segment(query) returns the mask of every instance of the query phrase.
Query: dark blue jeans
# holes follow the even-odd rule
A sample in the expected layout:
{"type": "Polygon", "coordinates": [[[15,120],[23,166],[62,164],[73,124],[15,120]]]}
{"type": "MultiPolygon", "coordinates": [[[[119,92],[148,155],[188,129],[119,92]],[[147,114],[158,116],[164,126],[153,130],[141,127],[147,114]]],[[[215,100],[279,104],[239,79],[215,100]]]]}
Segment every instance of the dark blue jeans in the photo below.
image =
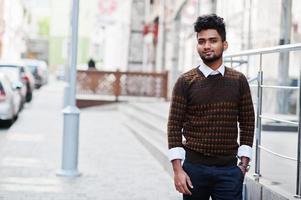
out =
{"type": "Polygon", "coordinates": [[[242,200],[242,188],[243,184],[244,176],[239,167],[237,166],[223,167],[209,166],[198,164],[193,164],[185,162],[184,161],[183,168],[190,178],[192,182],[193,188],[194,189],[190,189],[193,195],[183,195],[183,200],[209,200],[209,196],[214,200],[242,200]]]}

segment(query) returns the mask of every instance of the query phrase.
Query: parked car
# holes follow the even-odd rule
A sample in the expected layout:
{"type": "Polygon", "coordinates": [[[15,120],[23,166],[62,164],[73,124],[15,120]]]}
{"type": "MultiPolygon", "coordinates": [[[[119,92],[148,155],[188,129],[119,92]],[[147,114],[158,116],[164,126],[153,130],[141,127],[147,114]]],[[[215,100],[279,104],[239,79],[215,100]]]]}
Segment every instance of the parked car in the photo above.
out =
{"type": "Polygon", "coordinates": [[[58,65],[57,68],[56,72],[55,70],[55,75],[57,80],[66,81],[66,68],[65,70],[66,66],[64,65],[58,65]]]}
{"type": "Polygon", "coordinates": [[[33,59],[23,59],[22,62],[23,62],[25,66],[27,66],[33,76],[35,80],[35,88],[37,88],[37,89],[44,85],[48,83],[48,67],[45,61],[33,59]]]}
{"type": "Polygon", "coordinates": [[[21,63],[19,62],[8,62],[0,61],[0,71],[7,74],[7,75],[11,80],[12,82],[16,81],[20,81],[21,82],[25,85],[26,89],[26,94],[25,98],[26,102],[30,102],[32,100],[34,87],[34,79],[32,75],[29,71],[28,68],[21,63]],[[13,78],[9,75],[14,74],[13,78]]]}
{"type": "Polygon", "coordinates": [[[21,109],[22,105],[22,100],[21,95],[19,90],[20,90],[22,85],[14,84],[13,85],[9,79],[8,79],[6,75],[0,72],[0,120],[5,120],[9,126],[12,124],[17,117],[21,109]]]}
{"type": "Polygon", "coordinates": [[[20,77],[20,73],[18,69],[17,68],[9,67],[0,67],[0,73],[5,74],[9,79],[14,87],[18,87],[22,102],[21,107],[21,109],[26,101],[27,88],[23,83],[21,78],[20,77]]]}

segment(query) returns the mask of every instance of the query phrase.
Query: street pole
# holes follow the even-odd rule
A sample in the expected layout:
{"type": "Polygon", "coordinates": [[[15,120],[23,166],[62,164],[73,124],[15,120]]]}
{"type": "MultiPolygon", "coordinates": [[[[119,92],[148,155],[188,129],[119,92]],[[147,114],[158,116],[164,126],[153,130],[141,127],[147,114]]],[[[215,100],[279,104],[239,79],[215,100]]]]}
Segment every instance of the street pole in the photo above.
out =
{"type": "Polygon", "coordinates": [[[78,25],[79,4],[79,0],[73,0],[72,11],[71,44],[71,66],[69,80],[70,86],[68,102],[67,106],[63,109],[64,119],[63,137],[62,154],[62,162],[61,169],[57,173],[57,175],[62,176],[74,177],[80,175],[77,168],[78,162],[78,153],[79,119],[80,112],[76,105],[76,76],[77,54],[78,25]]]}
{"type": "Polygon", "coordinates": [[[211,11],[212,13],[216,13],[217,9],[217,0],[211,0],[211,4],[212,8],[211,6],[211,11]]]}
{"type": "MultiPolygon", "coordinates": [[[[188,1],[186,0],[184,0],[179,8],[174,15],[172,25],[172,32],[171,30],[172,36],[173,49],[172,54],[172,66],[170,70],[169,88],[168,91],[172,91],[172,87],[173,87],[180,73],[179,66],[179,60],[180,48],[179,50],[180,45],[180,41],[181,23],[181,12],[188,1]]],[[[168,96],[170,97],[171,93],[170,92],[168,96]]]]}
{"type": "MultiPolygon", "coordinates": [[[[248,36],[247,49],[252,49],[252,0],[249,0],[249,4],[248,19],[248,36]]],[[[251,61],[250,56],[247,56],[247,77],[249,77],[250,71],[250,65],[251,67],[250,63],[251,61]]]]}
{"type": "MultiPolygon", "coordinates": [[[[280,36],[279,45],[290,44],[291,32],[292,16],[291,11],[292,13],[292,0],[282,0],[281,5],[281,13],[280,36]]],[[[279,83],[278,85],[283,86],[288,86],[289,84],[289,73],[288,75],[289,67],[289,52],[283,52],[279,54],[278,79],[279,83]]],[[[277,93],[277,105],[278,105],[277,109],[278,113],[284,114],[288,114],[289,108],[289,96],[287,91],[283,90],[279,90],[277,93]]]]}
{"type": "MultiPolygon", "coordinates": [[[[151,69],[148,69],[148,56],[149,52],[148,51],[148,47],[146,35],[144,35],[143,40],[143,52],[142,69],[144,71],[148,71],[151,69]]],[[[150,2],[149,0],[145,0],[145,4],[144,17],[144,25],[147,26],[147,18],[150,14],[149,15],[150,7],[150,2]]],[[[147,34],[149,33],[144,33],[147,34]]]]}
{"type": "MultiPolygon", "coordinates": [[[[70,49],[68,44],[67,58],[66,65],[64,67],[64,81],[65,85],[64,90],[64,97],[63,107],[64,109],[67,105],[68,107],[69,100],[68,102],[69,97],[70,85],[70,64],[71,66],[70,57],[70,49]]],[[[68,43],[69,45],[69,40],[68,43]]]]}
{"type": "Polygon", "coordinates": [[[156,70],[161,70],[161,71],[165,70],[166,66],[165,65],[165,61],[166,37],[166,25],[165,21],[166,21],[165,17],[166,0],[161,0],[160,3],[160,7],[159,24],[159,28],[158,39],[156,55],[156,70]]]}
{"type": "MultiPolygon", "coordinates": [[[[172,87],[173,87],[180,73],[179,68],[179,55],[180,39],[180,35],[179,35],[181,28],[180,14],[177,14],[174,19],[173,23],[172,32],[173,45],[172,60],[172,67],[170,71],[170,76],[169,91],[172,91],[172,87]]],[[[170,93],[169,96],[171,95],[170,93]]]]}

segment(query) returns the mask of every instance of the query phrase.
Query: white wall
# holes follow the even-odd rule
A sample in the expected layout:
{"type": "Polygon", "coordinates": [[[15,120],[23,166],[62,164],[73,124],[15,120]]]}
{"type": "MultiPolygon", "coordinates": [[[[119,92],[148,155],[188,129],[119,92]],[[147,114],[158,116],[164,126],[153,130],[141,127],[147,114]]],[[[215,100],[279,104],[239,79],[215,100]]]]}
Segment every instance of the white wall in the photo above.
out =
{"type": "Polygon", "coordinates": [[[66,37],[69,35],[71,20],[70,22],[71,12],[71,7],[70,0],[58,1],[60,0],[51,0],[50,4],[51,8],[50,13],[51,18],[50,25],[50,35],[53,36],[57,36],[62,37],[60,36],[66,37]]]}
{"type": "Polygon", "coordinates": [[[3,40],[2,59],[17,59],[21,58],[21,54],[25,52],[26,48],[25,43],[26,31],[25,33],[26,27],[25,19],[23,17],[23,8],[21,2],[18,0],[5,0],[4,3],[4,11],[3,16],[5,24],[4,27],[3,40]]]}
{"type": "Polygon", "coordinates": [[[112,17],[112,21],[115,22],[105,26],[105,33],[104,60],[104,64],[102,68],[108,70],[114,70],[118,69],[122,71],[126,69],[128,58],[129,34],[130,29],[129,28],[130,21],[131,0],[119,0],[118,3],[117,9],[115,13],[112,17]]]}

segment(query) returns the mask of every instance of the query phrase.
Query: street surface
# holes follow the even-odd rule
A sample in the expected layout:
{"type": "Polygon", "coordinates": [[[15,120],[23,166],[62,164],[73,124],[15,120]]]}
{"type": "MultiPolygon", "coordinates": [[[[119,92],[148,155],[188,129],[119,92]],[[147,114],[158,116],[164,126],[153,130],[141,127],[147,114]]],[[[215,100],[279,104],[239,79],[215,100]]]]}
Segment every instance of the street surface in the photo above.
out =
{"type": "Polygon", "coordinates": [[[164,171],[162,167],[123,125],[123,116],[118,111],[116,106],[110,106],[82,109],[80,117],[79,171],[83,174],[77,178],[69,178],[56,176],[56,172],[60,169],[63,120],[62,110],[63,94],[63,82],[52,81],[51,83],[35,93],[32,103],[28,104],[20,114],[19,118],[10,129],[1,128],[0,133],[0,200],[152,200],[156,199],[173,200],[180,199],[180,195],[174,189],[172,178],[164,171]]]}
{"type": "MultiPolygon", "coordinates": [[[[62,110],[63,106],[63,82],[52,81],[50,84],[40,90],[35,91],[33,102],[26,105],[15,124],[10,129],[0,127],[0,200],[86,200],[128,200],[146,200],[161,199],[168,200],[181,199],[180,195],[175,191],[172,179],[162,167],[123,124],[127,119],[118,109],[118,105],[112,105],[82,109],[80,117],[79,170],[82,174],[82,177],[74,178],[56,177],[56,172],[60,169],[63,120],[62,110]]],[[[287,160],[262,151],[261,166],[262,178],[281,189],[295,195],[296,179],[296,161],[287,160]]],[[[285,156],[296,158],[297,152],[297,133],[281,132],[262,132],[262,146],[285,156]]],[[[157,105],[153,103],[152,110],[168,114],[168,102],[165,106],[161,103],[157,105]]],[[[253,159],[249,175],[254,174],[255,164],[253,159]]]]}

